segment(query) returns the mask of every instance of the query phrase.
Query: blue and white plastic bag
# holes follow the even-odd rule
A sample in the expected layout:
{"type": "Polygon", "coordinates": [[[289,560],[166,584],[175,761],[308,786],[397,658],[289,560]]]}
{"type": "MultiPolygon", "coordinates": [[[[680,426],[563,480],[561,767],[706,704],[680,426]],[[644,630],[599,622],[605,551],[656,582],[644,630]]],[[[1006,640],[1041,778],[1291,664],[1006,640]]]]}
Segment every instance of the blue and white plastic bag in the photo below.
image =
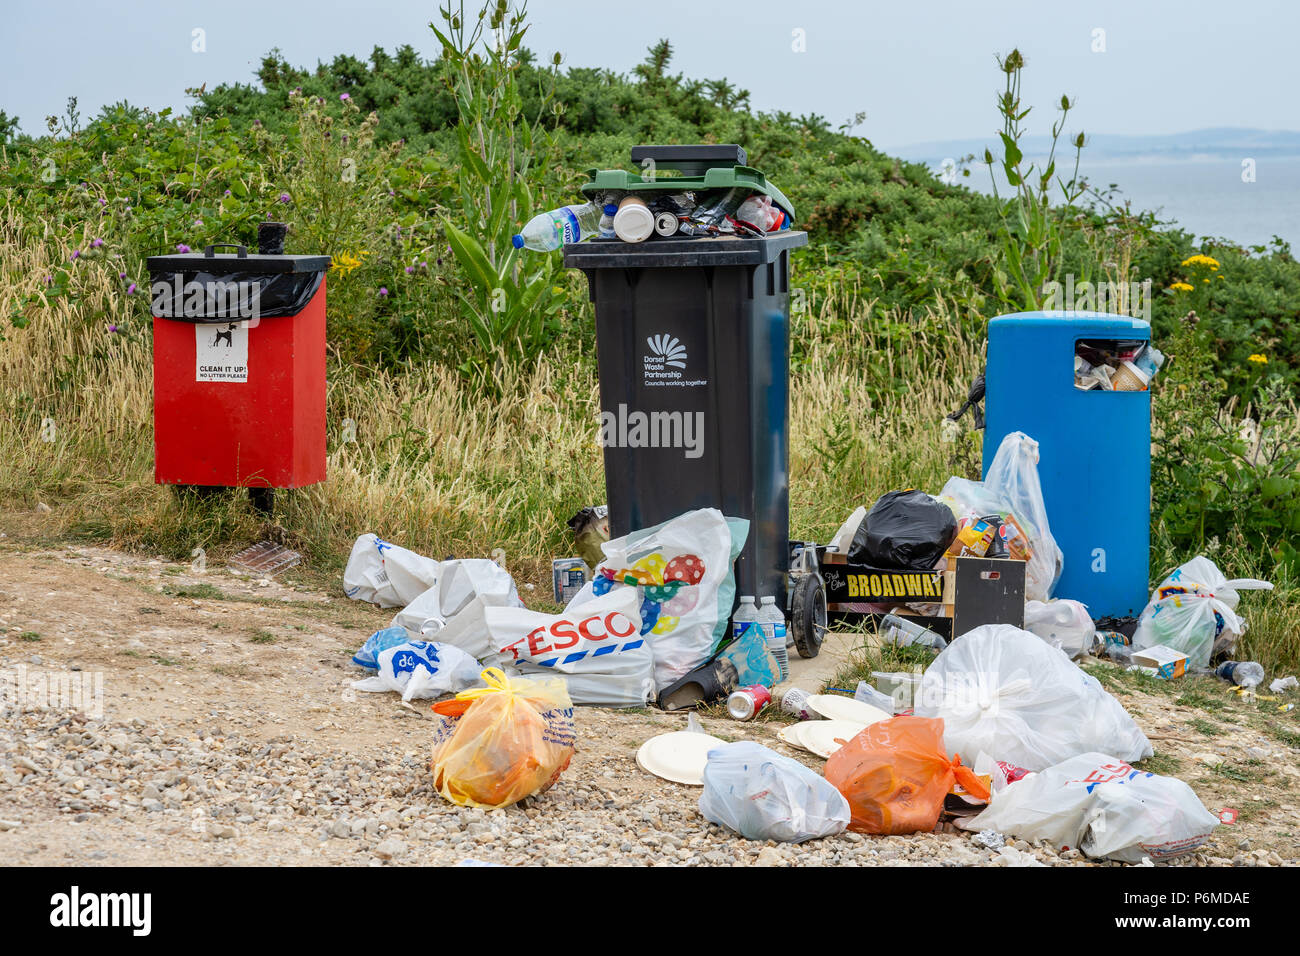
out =
{"type": "Polygon", "coordinates": [[[421,641],[403,643],[380,651],[377,656],[377,675],[351,683],[353,689],[371,692],[398,691],[404,701],[433,698],[460,691],[478,684],[481,667],[469,654],[451,645],[421,641]]]}
{"type": "Polygon", "coordinates": [[[353,657],[352,662],[357,665],[374,671],[379,667],[378,654],[383,651],[398,645],[410,642],[411,638],[407,631],[400,627],[388,627],[375,632],[366,641],[353,657]]]}

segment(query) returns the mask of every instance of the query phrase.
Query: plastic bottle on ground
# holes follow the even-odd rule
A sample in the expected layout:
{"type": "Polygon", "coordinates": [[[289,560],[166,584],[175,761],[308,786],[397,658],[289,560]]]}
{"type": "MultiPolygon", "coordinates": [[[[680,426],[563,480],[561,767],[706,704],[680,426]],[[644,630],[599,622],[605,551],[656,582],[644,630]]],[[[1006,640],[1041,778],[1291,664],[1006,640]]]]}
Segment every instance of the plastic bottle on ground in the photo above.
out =
{"type": "Polygon", "coordinates": [[[749,624],[758,622],[758,610],[753,595],[741,595],[739,605],[732,618],[732,640],[739,640],[749,624]]]}
{"type": "Polygon", "coordinates": [[[936,651],[940,651],[946,648],[948,642],[939,634],[917,623],[893,614],[886,614],[881,621],[880,634],[883,642],[899,647],[904,647],[916,644],[929,647],[936,651]]]}
{"type": "Polygon", "coordinates": [[[765,641],[780,667],[780,679],[785,680],[789,672],[789,666],[787,646],[787,624],[783,611],[775,605],[775,597],[766,596],[761,599],[761,606],[758,613],[758,620],[763,630],[765,641]]]}
{"type": "Polygon", "coordinates": [[[598,235],[604,206],[594,201],[580,205],[569,205],[535,215],[511,241],[515,248],[526,248],[533,251],[546,252],[557,250],[564,244],[575,243],[598,235]]]}
{"type": "Polygon", "coordinates": [[[1256,687],[1264,681],[1265,673],[1261,665],[1255,662],[1244,662],[1226,661],[1217,667],[1215,672],[1220,678],[1231,681],[1235,684],[1247,688],[1256,687]]]}

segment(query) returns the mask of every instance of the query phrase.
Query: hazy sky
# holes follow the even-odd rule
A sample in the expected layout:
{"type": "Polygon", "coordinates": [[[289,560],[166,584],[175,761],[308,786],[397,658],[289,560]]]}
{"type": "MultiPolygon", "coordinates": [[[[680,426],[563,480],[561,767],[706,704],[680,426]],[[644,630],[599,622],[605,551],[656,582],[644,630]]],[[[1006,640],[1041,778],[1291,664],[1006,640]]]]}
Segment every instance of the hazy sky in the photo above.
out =
{"type": "MultiPolygon", "coordinates": [[[[1017,44],[1027,57],[1026,94],[1039,109],[1030,117],[1030,133],[1046,132],[1053,103],[1065,91],[1078,98],[1076,130],[1116,133],[1166,133],[1213,126],[1299,129],[1296,39],[1300,34],[1300,3],[1277,0],[1179,0],[980,2],[829,2],[825,0],[603,0],[532,0],[528,45],[544,57],[559,49],[568,64],[630,71],[657,37],[669,37],[675,49],[672,70],[697,78],[725,77],[749,91],[756,108],[820,113],[837,125],[860,110],[868,115],[859,132],[881,146],[986,135],[996,124],[992,98],[1001,85],[993,56],[1017,44]]],[[[145,107],[186,106],[185,87],[250,80],[262,54],[277,45],[292,63],[306,66],[344,52],[365,57],[376,43],[391,49],[404,42],[431,57],[436,49],[427,22],[437,18],[437,3],[429,0],[220,0],[121,0],[117,2],[5,0],[0,29],[0,109],[21,118],[24,132],[40,133],[47,114],[62,113],[67,96],[78,95],[84,117],[121,98],[145,107]],[[194,52],[193,30],[202,29],[206,51],[194,52]]]]}

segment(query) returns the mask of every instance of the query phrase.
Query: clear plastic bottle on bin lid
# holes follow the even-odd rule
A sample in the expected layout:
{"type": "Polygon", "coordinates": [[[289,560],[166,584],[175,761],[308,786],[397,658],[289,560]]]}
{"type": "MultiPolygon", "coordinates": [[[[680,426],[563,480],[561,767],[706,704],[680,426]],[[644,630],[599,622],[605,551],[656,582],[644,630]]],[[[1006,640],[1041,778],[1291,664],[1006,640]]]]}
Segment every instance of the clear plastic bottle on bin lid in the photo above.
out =
{"type": "Polygon", "coordinates": [[[784,680],[788,676],[789,668],[787,645],[787,626],[785,616],[782,610],[776,606],[775,597],[765,595],[761,600],[761,606],[758,613],[758,620],[762,629],[765,642],[780,666],[780,679],[784,680]]]}
{"type": "Polygon", "coordinates": [[[617,213],[618,207],[616,203],[610,202],[604,205],[602,211],[603,213],[599,223],[599,234],[600,238],[610,239],[616,237],[613,222],[615,214],[617,213]]]}
{"type": "Polygon", "coordinates": [[[558,250],[562,245],[579,242],[596,236],[599,232],[604,206],[594,201],[579,205],[568,205],[536,215],[526,224],[521,232],[511,238],[515,248],[526,248],[533,251],[546,252],[558,250]]]}
{"type": "Polygon", "coordinates": [[[907,620],[897,615],[887,614],[882,618],[880,633],[883,641],[898,647],[904,647],[916,644],[929,647],[938,652],[947,647],[947,642],[942,636],[918,623],[907,620]]]}
{"type": "Polygon", "coordinates": [[[1247,662],[1225,661],[1217,667],[1215,671],[1216,675],[1223,679],[1232,681],[1236,685],[1247,688],[1255,687],[1261,684],[1265,677],[1265,672],[1262,666],[1255,662],[1247,662]]]}

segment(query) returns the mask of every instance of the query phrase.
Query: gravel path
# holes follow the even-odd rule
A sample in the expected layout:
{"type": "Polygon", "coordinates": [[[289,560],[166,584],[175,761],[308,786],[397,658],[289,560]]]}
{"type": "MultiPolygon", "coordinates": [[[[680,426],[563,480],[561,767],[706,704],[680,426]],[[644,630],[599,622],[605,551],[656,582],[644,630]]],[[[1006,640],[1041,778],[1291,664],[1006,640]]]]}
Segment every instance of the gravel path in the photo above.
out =
{"type": "MultiPolygon", "coordinates": [[[[30,553],[6,541],[0,544],[0,665],[6,672],[103,674],[102,717],[5,700],[0,718],[0,864],[454,864],[469,860],[505,864],[729,865],[1084,865],[1078,854],[1018,843],[992,850],[960,832],[881,838],[848,834],[797,846],[750,842],[705,821],[696,810],[699,789],[666,783],[636,768],[634,753],[647,736],[683,727],[686,718],[649,711],[577,710],[578,753],[554,789],[518,807],[492,812],[454,807],[433,792],[427,768],[429,725],[424,708],[406,709],[394,695],[354,693],[346,685],[358,675],[347,655],[391,615],[299,586],[254,583],[217,570],[194,576],[188,568],[87,548],[30,553]],[[197,584],[219,588],[219,596],[191,597],[197,584]]],[[[1284,864],[1299,857],[1300,812],[1275,798],[1269,815],[1255,824],[1219,828],[1207,848],[1175,865],[1284,864]]],[[[705,718],[705,729],[727,739],[754,738],[820,769],[821,762],[776,741],[777,722],[742,724],[705,718]]]]}

